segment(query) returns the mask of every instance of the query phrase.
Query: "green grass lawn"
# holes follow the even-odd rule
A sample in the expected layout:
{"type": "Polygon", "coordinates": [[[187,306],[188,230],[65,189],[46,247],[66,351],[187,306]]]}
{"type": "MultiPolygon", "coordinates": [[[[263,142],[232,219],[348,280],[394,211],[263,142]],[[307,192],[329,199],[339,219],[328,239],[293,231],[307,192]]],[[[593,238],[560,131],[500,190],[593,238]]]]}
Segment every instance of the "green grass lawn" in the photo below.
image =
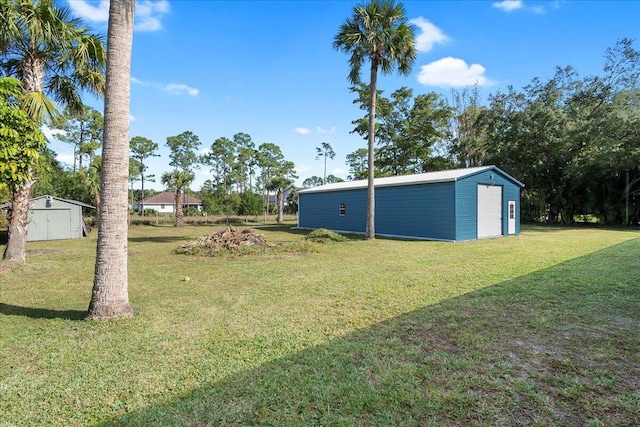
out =
{"type": "MultiPolygon", "coordinates": [[[[133,226],[130,231],[129,262],[129,291],[135,318],[109,322],[81,321],[89,302],[93,276],[96,236],[80,240],[28,243],[27,264],[0,272],[0,425],[168,425],[202,426],[211,425],[407,425],[640,425],[640,232],[602,229],[527,227],[519,237],[457,243],[448,243],[379,239],[371,243],[355,237],[346,242],[322,245],[314,252],[209,258],[173,254],[177,246],[223,226],[193,225],[178,229],[168,226],[133,226]]],[[[256,226],[271,243],[299,241],[304,234],[281,226],[256,226]]]]}

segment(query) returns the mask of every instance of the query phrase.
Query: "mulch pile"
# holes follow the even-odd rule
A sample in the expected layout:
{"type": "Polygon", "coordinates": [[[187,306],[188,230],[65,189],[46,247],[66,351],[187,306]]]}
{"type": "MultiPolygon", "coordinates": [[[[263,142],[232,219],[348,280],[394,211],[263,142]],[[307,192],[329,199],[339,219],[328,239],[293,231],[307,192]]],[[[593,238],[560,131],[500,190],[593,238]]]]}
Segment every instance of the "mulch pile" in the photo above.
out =
{"type": "Polygon", "coordinates": [[[263,235],[259,234],[248,228],[238,229],[230,226],[223,230],[205,235],[194,241],[183,245],[182,249],[186,251],[192,250],[197,248],[210,249],[223,249],[232,250],[237,248],[255,246],[267,248],[276,246],[273,244],[266,242],[263,235]]]}

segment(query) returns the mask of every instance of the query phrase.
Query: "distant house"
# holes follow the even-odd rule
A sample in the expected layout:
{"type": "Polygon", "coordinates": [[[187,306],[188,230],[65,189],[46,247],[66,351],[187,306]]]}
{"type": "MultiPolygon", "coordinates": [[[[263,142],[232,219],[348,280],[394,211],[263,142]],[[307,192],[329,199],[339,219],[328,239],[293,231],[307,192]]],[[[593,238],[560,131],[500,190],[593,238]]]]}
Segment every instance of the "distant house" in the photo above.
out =
{"type": "MultiPolygon", "coordinates": [[[[139,212],[143,204],[145,210],[150,209],[157,211],[159,213],[174,213],[174,208],[175,192],[163,192],[144,200],[143,203],[138,203],[134,205],[134,211],[139,212]]],[[[194,207],[201,211],[201,200],[187,194],[183,194],[183,208],[190,207],[194,207]]]]}
{"type": "MultiPolygon", "coordinates": [[[[83,219],[83,208],[88,209],[94,209],[96,208],[78,201],[64,199],[48,195],[44,195],[30,200],[29,206],[27,232],[27,241],[55,240],[80,238],[85,237],[88,231],[83,219]]],[[[7,212],[11,207],[11,203],[0,204],[0,209],[7,212]]]]}

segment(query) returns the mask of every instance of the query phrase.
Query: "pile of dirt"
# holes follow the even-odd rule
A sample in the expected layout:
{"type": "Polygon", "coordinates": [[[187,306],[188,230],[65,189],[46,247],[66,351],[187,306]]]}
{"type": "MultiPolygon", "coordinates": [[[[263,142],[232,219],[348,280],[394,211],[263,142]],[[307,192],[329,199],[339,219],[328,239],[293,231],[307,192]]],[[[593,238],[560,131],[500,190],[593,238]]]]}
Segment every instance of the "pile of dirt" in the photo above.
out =
{"type": "Polygon", "coordinates": [[[270,248],[276,245],[266,242],[263,235],[256,233],[249,228],[237,229],[230,226],[225,229],[205,235],[194,241],[182,245],[180,253],[191,253],[200,249],[209,250],[217,250],[224,249],[231,251],[241,248],[254,247],[270,248]]]}

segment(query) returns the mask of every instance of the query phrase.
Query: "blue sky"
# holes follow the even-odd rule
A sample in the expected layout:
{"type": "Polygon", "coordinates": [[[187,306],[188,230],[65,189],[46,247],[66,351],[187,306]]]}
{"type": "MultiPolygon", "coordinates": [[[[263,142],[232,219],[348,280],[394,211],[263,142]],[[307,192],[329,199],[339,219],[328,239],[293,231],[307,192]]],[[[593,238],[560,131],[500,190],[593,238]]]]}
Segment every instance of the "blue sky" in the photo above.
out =
{"type": "MultiPolygon", "coordinates": [[[[252,1],[143,0],[137,2],[132,67],[130,137],[142,136],[159,143],[161,156],[149,160],[149,172],[159,178],[146,186],[160,190],[159,175],[170,170],[166,138],[188,130],[199,136],[204,150],[218,137],[230,138],[238,132],[248,133],[256,144],[271,142],[280,146],[286,158],[295,163],[300,182],[311,175],[323,176],[323,160],[315,160],[315,148],[323,142],[329,142],[337,154],[334,160],[328,160],[327,172],[346,179],[348,172],[344,156],[367,144],[357,135],[351,134],[353,120],[363,116],[349,91],[347,56],[332,49],[333,38],[341,23],[351,15],[356,1],[252,1]]],[[[379,87],[387,94],[403,86],[413,88],[414,95],[435,92],[450,98],[452,88],[460,89],[478,82],[484,101],[490,93],[505,90],[510,84],[519,90],[536,76],[545,79],[552,76],[556,66],[572,65],[582,77],[602,72],[604,50],[623,37],[636,39],[635,47],[640,48],[640,1],[526,1],[476,1],[404,1],[407,14],[416,27],[419,55],[410,76],[384,75],[379,77],[379,87]]],[[[106,34],[108,1],[58,0],[67,4],[97,32],[106,34]]],[[[51,139],[51,146],[62,161],[72,162],[72,146],[51,139]]],[[[197,174],[192,188],[197,189],[211,176],[205,166],[197,174]]],[[[86,99],[88,104],[100,111],[104,108],[98,99],[86,99]]]]}

